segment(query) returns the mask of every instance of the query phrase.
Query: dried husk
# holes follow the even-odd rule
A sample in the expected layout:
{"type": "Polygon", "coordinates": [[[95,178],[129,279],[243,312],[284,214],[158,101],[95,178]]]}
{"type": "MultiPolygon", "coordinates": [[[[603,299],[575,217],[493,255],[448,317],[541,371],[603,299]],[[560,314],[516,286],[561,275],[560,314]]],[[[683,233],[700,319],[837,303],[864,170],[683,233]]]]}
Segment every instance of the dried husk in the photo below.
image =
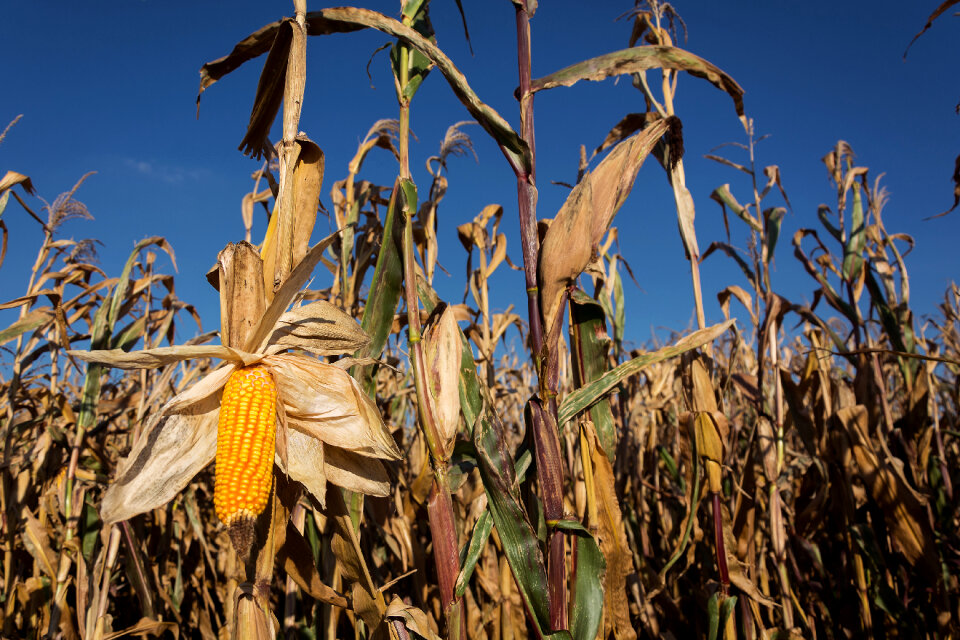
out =
{"type": "Polygon", "coordinates": [[[399,460],[400,451],[384,425],[377,408],[352,377],[342,369],[306,357],[288,354],[265,357],[264,362],[270,369],[277,384],[279,397],[283,404],[290,427],[312,436],[326,443],[366,455],[399,460]]]}
{"type": "Polygon", "coordinates": [[[459,381],[462,352],[460,333],[453,308],[447,307],[443,312],[438,322],[430,329],[424,340],[427,369],[427,384],[433,407],[436,424],[442,439],[442,445],[448,456],[451,452],[459,423],[460,408],[459,381]]]}
{"type": "Polygon", "coordinates": [[[355,352],[369,343],[370,339],[354,319],[329,302],[318,300],[291,310],[283,314],[279,319],[267,342],[266,353],[276,353],[286,349],[301,349],[317,355],[338,355],[355,352]]]}
{"type": "Polygon", "coordinates": [[[219,412],[219,398],[209,397],[204,401],[194,404],[181,413],[160,411],[155,416],[136,442],[129,455],[119,462],[115,479],[103,496],[100,512],[105,524],[112,524],[159,507],[173,499],[202,469],[213,461],[216,449],[216,425],[219,412]]]}

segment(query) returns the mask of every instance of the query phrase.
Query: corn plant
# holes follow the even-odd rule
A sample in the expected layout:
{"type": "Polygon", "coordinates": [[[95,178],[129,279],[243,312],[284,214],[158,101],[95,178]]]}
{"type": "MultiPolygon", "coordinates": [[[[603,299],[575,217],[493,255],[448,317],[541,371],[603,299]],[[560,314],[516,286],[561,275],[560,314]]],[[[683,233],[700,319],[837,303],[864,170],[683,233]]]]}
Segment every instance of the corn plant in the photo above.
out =
{"type": "Polygon", "coordinates": [[[0,306],[11,318],[1,332],[0,403],[3,569],[0,617],[4,637],[113,638],[125,636],[227,638],[635,638],[952,637],[958,635],[958,509],[953,490],[960,451],[956,388],[960,362],[960,292],[952,285],[934,317],[914,315],[906,266],[914,240],[883,225],[888,196],[842,141],[824,159],[836,201],[813,212],[792,211],[777,165],[758,165],[758,139],[737,82],[712,63],[676,45],[687,28],[673,4],[653,0],[633,6],[627,47],[533,78],[537,2],[513,0],[518,73],[502,82],[518,98],[519,114],[500,114],[482,99],[440,45],[454,35],[434,30],[428,1],[404,0],[396,17],[355,6],[314,10],[295,0],[292,14],[262,27],[201,69],[201,94],[241,66],[266,55],[240,150],[257,162],[241,206],[242,237],[227,237],[207,277],[220,301],[219,331],[204,333],[194,308],[176,297],[173,276],[158,271],[160,252],[177,268],[172,244],[157,236],[138,242],[115,278],[96,265],[95,242],[62,238],[62,222],[93,215],[79,200],[86,177],[50,204],[41,199],[28,175],[9,170],[0,181],[0,269],[9,237],[36,237],[40,248],[23,292],[0,306]],[[639,346],[630,341],[630,282],[651,277],[631,270],[615,219],[651,156],[665,172],[689,269],[696,329],[639,346]],[[332,124],[322,105],[304,107],[305,83],[324,81],[306,53],[314,38],[369,29],[384,37],[395,89],[385,118],[372,123],[323,201],[326,154],[316,142],[332,124]],[[538,211],[535,94],[621,75],[631,78],[643,104],[625,113],[591,155],[580,145],[578,177],[558,211],[538,211]],[[728,233],[700,249],[684,154],[680,78],[688,75],[719,88],[716,118],[738,118],[747,137],[732,156],[709,155],[745,180],[704,194],[720,205],[728,233]],[[464,179],[450,168],[466,161],[483,135],[490,135],[516,179],[517,204],[483,202],[458,213],[443,201],[464,179]],[[452,113],[436,154],[420,154],[409,125],[424,82],[446,82],[467,113],[452,113]],[[725,320],[711,325],[699,275],[701,262],[721,252],[737,263],[745,278],[716,292],[725,320]],[[772,268],[792,220],[794,256],[814,284],[809,304],[794,303],[772,268]],[[454,230],[464,249],[463,299],[443,300],[435,288],[442,249],[454,230]],[[522,270],[524,290],[512,292],[525,313],[495,306],[506,269],[522,270]],[[380,153],[397,162],[391,185],[373,181],[366,160],[380,153]],[[315,241],[318,213],[326,212],[333,232],[315,241]],[[519,215],[519,237],[503,231],[509,215],[519,215]],[[183,314],[196,319],[197,336],[188,338],[183,314]]]}

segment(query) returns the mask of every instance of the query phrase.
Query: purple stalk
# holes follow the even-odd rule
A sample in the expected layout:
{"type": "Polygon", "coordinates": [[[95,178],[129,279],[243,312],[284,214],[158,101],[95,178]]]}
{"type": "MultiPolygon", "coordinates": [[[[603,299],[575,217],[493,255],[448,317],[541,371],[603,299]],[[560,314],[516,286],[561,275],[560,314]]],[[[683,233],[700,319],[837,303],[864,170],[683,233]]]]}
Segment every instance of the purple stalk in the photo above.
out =
{"type": "MultiPolygon", "coordinates": [[[[536,210],[536,162],[533,98],[531,91],[531,49],[529,15],[524,1],[516,6],[516,20],[521,122],[521,135],[530,150],[530,169],[528,174],[514,166],[516,173],[522,250],[527,298],[531,348],[539,379],[540,395],[547,398],[552,420],[545,419],[542,405],[535,401],[531,403],[535,414],[531,424],[536,445],[537,471],[544,501],[545,514],[548,521],[562,519],[563,467],[560,443],[556,423],[555,385],[550,385],[558,369],[556,356],[543,360],[544,339],[537,278],[539,247],[536,210]]],[[[567,629],[565,542],[562,532],[554,531],[550,534],[547,569],[550,618],[551,627],[555,630],[567,629]]]]}

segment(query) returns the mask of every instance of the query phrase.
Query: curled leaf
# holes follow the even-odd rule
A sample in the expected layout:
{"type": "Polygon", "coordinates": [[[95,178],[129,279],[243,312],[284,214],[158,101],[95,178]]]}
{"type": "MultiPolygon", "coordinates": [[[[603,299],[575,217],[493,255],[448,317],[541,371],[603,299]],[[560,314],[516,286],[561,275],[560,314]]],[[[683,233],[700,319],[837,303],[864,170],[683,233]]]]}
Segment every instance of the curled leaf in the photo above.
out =
{"type": "Polygon", "coordinates": [[[743,102],[743,90],[735,80],[711,63],[685,50],[670,46],[641,46],[616,51],[589,59],[564,68],[544,77],[533,80],[531,84],[531,93],[560,86],[571,86],[581,80],[599,81],[615,75],[630,74],[657,68],[686,71],[692,75],[705,79],[718,88],[726,92],[733,100],[736,111],[742,122],[746,125],[743,102]]]}

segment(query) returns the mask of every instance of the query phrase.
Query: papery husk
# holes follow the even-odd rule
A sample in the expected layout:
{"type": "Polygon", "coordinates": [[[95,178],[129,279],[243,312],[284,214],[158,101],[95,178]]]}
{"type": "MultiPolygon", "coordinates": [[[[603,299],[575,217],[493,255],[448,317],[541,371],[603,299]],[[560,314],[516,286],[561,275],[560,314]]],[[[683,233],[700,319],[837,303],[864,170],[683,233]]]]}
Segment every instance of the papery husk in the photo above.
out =
{"type": "Polygon", "coordinates": [[[318,300],[291,310],[285,313],[280,317],[268,339],[266,353],[277,353],[282,350],[291,348],[304,350],[317,355],[338,355],[355,352],[368,344],[371,340],[354,319],[329,302],[318,300]]]}
{"type": "Polygon", "coordinates": [[[277,464],[291,479],[301,483],[314,498],[325,507],[326,487],[327,480],[325,468],[324,444],[318,440],[295,429],[287,429],[287,458],[283,462],[278,454],[276,460],[277,464]]]}
{"type": "Polygon", "coordinates": [[[338,236],[339,231],[328,236],[310,248],[273,296],[263,315],[245,345],[248,350],[260,352],[266,345],[278,322],[286,310],[295,299],[312,274],[313,270],[320,261],[325,250],[338,236]]]}
{"type": "Polygon", "coordinates": [[[273,620],[266,613],[253,594],[254,590],[253,586],[248,583],[244,583],[238,588],[236,606],[236,638],[244,640],[273,640],[276,636],[276,630],[273,620]]]}
{"type": "Polygon", "coordinates": [[[246,366],[258,363],[264,356],[218,345],[202,345],[198,346],[178,345],[128,352],[119,349],[86,351],[82,350],[70,350],[68,354],[85,362],[98,363],[121,369],[153,369],[191,359],[206,358],[216,358],[246,366]]]}
{"type": "Polygon", "coordinates": [[[239,348],[246,344],[250,336],[254,332],[265,307],[263,280],[263,264],[257,249],[247,242],[229,243],[218,255],[219,286],[221,319],[221,343],[230,347],[239,348]]]}
{"type": "Polygon", "coordinates": [[[217,420],[219,413],[219,398],[211,396],[181,412],[158,412],[136,442],[129,455],[120,461],[114,481],[104,494],[100,512],[105,524],[112,524],[159,507],[173,499],[202,469],[214,460],[216,449],[217,420]]]}
{"type": "Polygon", "coordinates": [[[459,380],[462,354],[463,349],[460,338],[460,332],[456,322],[454,310],[448,306],[442,314],[439,320],[429,331],[424,340],[427,369],[427,387],[433,403],[434,414],[447,456],[452,453],[453,445],[459,423],[460,409],[459,380]]]}
{"type": "Polygon", "coordinates": [[[390,480],[382,463],[374,458],[370,458],[333,446],[326,446],[324,450],[325,457],[324,468],[328,481],[349,490],[373,496],[384,497],[390,495],[390,480]]]}
{"type": "Polygon", "coordinates": [[[372,457],[399,459],[402,455],[384,424],[377,408],[352,377],[340,368],[305,357],[291,354],[267,356],[264,361],[273,373],[286,414],[289,426],[329,444],[372,457]]]}

